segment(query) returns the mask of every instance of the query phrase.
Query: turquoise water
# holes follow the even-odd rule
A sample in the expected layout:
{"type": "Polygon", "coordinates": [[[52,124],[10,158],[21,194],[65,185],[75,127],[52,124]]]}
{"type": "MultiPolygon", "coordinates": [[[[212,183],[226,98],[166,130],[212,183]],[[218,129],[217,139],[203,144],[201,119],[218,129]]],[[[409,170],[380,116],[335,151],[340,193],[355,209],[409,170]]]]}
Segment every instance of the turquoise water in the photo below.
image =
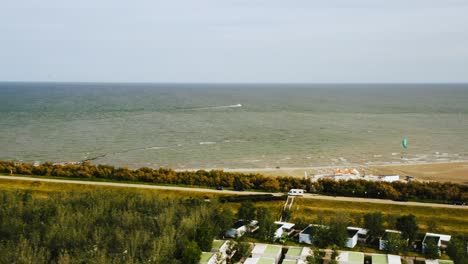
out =
{"type": "Polygon", "coordinates": [[[90,159],[94,162],[133,167],[146,166],[154,167],[165,166],[177,168],[258,168],[323,166],[356,163],[378,163],[403,162],[463,160],[468,158],[468,85],[376,85],[293,85],[289,84],[263,85],[242,85],[200,84],[194,85],[164,84],[71,84],[0,83],[0,159],[65,162],[90,159]],[[401,141],[406,135],[409,148],[403,151],[401,141]]]}

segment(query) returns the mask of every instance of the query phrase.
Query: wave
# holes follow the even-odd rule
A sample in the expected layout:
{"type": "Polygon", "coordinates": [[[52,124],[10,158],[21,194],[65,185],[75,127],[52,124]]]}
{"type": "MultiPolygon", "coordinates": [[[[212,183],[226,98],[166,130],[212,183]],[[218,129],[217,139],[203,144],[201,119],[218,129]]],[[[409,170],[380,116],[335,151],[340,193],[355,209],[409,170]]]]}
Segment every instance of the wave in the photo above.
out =
{"type": "Polygon", "coordinates": [[[216,144],[216,142],[201,142],[198,144],[203,145],[207,145],[216,144]]]}
{"type": "Polygon", "coordinates": [[[219,109],[223,109],[236,108],[240,108],[244,106],[241,104],[235,104],[233,105],[215,106],[203,107],[191,108],[187,108],[184,110],[202,110],[219,109]]]}

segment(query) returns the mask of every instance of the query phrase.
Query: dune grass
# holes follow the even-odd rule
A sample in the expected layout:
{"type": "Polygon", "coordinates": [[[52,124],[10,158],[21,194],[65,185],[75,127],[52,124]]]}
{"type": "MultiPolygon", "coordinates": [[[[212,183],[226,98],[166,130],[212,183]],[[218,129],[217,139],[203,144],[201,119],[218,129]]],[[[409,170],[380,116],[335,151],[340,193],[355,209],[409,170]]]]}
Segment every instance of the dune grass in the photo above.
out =
{"type": "MultiPolygon", "coordinates": [[[[362,226],[362,216],[367,213],[377,211],[381,212],[387,217],[395,219],[397,217],[403,215],[412,214],[416,216],[420,227],[420,231],[425,233],[430,223],[435,224],[437,232],[458,235],[468,235],[468,210],[452,208],[434,208],[430,207],[371,203],[339,201],[296,198],[291,210],[290,222],[302,222],[313,223],[319,216],[326,220],[338,213],[348,215],[355,225],[362,226]]],[[[77,185],[61,183],[31,182],[12,180],[0,180],[0,191],[5,190],[32,190],[36,195],[46,197],[49,192],[80,192],[93,190],[98,191],[108,189],[123,188],[125,187],[81,185],[77,185]]],[[[191,198],[215,199],[220,196],[229,194],[208,193],[185,191],[127,188],[126,188],[126,190],[141,193],[157,193],[161,196],[171,198],[178,198],[182,197],[191,198]]],[[[271,209],[274,217],[279,219],[285,201],[264,201],[260,202],[255,202],[255,206],[263,206],[271,209]]],[[[239,203],[226,203],[225,206],[231,208],[235,213],[241,204],[239,203]]]]}

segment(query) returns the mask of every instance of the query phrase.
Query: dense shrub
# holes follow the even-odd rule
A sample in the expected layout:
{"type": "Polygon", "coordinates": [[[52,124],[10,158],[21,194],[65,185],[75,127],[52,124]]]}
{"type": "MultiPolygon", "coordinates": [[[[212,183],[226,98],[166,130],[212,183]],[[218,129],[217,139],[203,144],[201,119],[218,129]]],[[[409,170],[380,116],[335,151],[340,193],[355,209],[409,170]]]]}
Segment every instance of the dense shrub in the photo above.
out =
{"type": "Polygon", "coordinates": [[[427,200],[445,202],[459,201],[468,202],[468,185],[436,182],[378,182],[361,180],[337,181],[326,179],[322,179],[316,182],[300,177],[270,177],[259,174],[247,174],[231,172],[225,172],[221,170],[176,171],[166,168],[153,169],[145,167],[134,170],[126,168],[117,168],[106,165],[93,165],[89,163],[61,165],[54,165],[48,162],[38,166],[25,163],[17,163],[9,161],[0,161],[0,172],[10,174],[69,177],[82,178],[98,178],[116,180],[146,182],[158,184],[171,184],[216,187],[221,186],[238,190],[250,189],[267,191],[286,192],[292,188],[304,189],[308,192],[315,192],[325,194],[334,195],[392,199],[403,197],[411,199],[427,200]]]}
{"type": "MultiPolygon", "coordinates": [[[[220,230],[219,222],[216,203],[195,199],[173,199],[163,198],[153,194],[143,194],[121,190],[102,190],[67,193],[50,193],[47,199],[27,191],[0,191],[0,263],[183,263],[187,259],[199,259],[199,256],[191,256],[191,252],[201,252],[196,248],[207,248],[206,241],[212,242],[214,234],[202,241],[197,240],[197,234],[203,233],[207,230],[220,230]],[[186,251],[186,245],[196,243],[193,251],[186,251]]],[[[233,223],[223,223],[228,226],[233,223]]]]}

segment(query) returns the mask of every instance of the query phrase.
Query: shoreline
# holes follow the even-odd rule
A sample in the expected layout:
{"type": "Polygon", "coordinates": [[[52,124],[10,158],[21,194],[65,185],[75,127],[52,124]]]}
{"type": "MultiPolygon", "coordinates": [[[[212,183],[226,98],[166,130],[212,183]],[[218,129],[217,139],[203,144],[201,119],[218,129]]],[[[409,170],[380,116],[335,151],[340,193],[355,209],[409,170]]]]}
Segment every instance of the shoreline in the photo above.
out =
{"type": "Polygon", "coordinates": [[[368,163],[358,164],[360,163],[353,163],[337,165],[314,166],[294,167],[275,167],[277,168],[270,167],[234,168],[174,168],[175,171],[192,171],[203,170],[207,171],[214,170],[222,170],[228,172],[245,172],[268,171],[293,170],[307,170],[328,169],[348,167],[372,167],[377,166],[382,167],[405,166],[426,165],[445,164],[464,163],[468,163],[468,160],[454,160],[450,161],[411,161],[410,163],[398,162],[374,162],[370,164],[368,163]]]}

